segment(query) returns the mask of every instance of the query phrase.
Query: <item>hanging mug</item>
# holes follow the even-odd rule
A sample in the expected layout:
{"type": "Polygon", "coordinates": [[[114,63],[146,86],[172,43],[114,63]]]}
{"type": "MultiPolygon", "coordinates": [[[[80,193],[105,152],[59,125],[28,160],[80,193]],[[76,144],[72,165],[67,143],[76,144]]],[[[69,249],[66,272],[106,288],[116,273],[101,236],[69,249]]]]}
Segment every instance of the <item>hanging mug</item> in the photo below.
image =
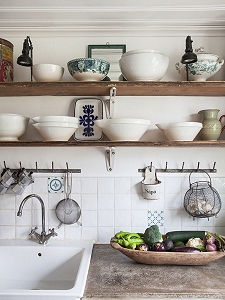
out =
{"type": "Polygon", "coordinates": [[[200,132],[200,136],[201,140],[215,141],[218,140],[219,137],[222,132],[225,128],[225,126],[222,127],[221,122],[225,115],[222,115],[218,121],[218,114],[220,110],[218,109],[205,109],[207,110],[202,110],[197,113],[202,116],[202,122],[203,126],[200,132]]]}

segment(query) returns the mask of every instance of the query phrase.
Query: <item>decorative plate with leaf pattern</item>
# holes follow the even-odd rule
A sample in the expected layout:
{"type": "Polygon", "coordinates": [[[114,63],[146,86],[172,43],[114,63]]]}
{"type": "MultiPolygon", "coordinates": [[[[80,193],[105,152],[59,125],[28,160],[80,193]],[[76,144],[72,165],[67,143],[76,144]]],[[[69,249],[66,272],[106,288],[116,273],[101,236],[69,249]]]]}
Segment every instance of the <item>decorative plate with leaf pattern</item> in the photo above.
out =
{"type": "Polygon", "coordinates": [[[95,125],[95,120],[102,119],[103,117],[103,103],[101,99],[93,97],[94,98],[80,98],[75,101],[74,114],[74,116],[78,118],[78,128],[74,134],[74,138],[77,140],[98,140],[102,138],[102,130],[95,125]]]}

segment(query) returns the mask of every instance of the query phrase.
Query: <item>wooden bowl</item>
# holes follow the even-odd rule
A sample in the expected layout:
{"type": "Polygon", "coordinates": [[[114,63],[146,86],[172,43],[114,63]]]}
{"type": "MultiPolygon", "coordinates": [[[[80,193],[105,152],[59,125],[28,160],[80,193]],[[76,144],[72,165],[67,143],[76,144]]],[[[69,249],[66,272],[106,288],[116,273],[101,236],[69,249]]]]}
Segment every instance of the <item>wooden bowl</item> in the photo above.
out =
{"type": "Polygon", "coordinates": [[[225,253],[220,251],[192,253],[174,252],[163,252],[149,251],[133,250],[125,248],[121,246],[115,242],[111,242],[111,246],[133,260],[139,263],[145,264],[160,265],[204,265],[219,259],[225,256],[225,253]]]}

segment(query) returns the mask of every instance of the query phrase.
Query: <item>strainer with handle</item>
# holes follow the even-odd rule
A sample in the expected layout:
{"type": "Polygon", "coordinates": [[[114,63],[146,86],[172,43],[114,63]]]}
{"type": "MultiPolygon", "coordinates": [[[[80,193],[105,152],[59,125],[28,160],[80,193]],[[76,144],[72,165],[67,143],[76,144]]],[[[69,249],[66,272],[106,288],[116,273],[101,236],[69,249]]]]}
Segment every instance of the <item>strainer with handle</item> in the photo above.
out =
{"type": "Polygon", "coordinates": [[[71,198],[70,199],[70,195],[72,190],[72,174],[73,173],[68,170],[66,173],[65,180],[65,198],[58,203],[55,210],[56,214],[57,217],[60,222],[59,227],[63,224],[67,224],[68,225],[76,223],[78,223],[78,226],[82,224],[78,221],[81,215],[81,210],[79,205],[76,201],[71,198]]]}

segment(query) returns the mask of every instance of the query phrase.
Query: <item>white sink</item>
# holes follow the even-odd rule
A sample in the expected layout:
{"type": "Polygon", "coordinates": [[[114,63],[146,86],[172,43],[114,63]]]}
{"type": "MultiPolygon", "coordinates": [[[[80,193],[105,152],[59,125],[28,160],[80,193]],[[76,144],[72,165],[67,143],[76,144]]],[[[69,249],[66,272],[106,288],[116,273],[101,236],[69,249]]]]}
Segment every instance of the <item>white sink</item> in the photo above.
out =
{"type": "Polygon", "coordinates": [[[83,296],[85,286],[93,247],[93,241],[58,241],[50,240],[48,245],[44,246],[30,240],[0,240],[0,300],[56,300],[76,300],[83,296]]]}

